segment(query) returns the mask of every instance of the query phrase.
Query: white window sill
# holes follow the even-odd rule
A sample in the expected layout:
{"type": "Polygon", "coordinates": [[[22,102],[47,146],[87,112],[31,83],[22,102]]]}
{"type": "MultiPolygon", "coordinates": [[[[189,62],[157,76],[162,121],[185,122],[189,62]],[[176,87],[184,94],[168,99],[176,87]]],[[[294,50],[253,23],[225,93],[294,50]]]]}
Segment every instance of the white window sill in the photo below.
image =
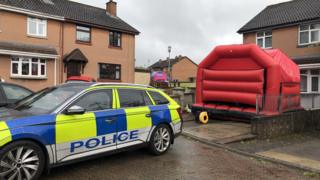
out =
{"type": "Polygon", "coordinates": [[[267,48],[263,48],[261,49],[267,50],[272,49],[272,47],[265,47],[267,48]]]}
{"type": "Polygon", "coordinates": [[[28,37],[33,38],[46,39],[48,39],[47,36],[34,35],[28,34],[27,35],[28,37]]]}
{"type": "Polygon", "coordinates": [[[298,43],[298,47],[304,47],[311,46],[315,45],[316,46],[320,44],[320,42],[313,42],[313,43],[299,44],[298,43]]]}
{"type": "Polygon", "coordinates": [[[11,75],[11,77],[9,78],[16,79],[24,79],[39,80],[44,80],[49,79],[45,76],[41,77],[33,76],[21,76],[11,75]]]}
{"type": "Polygon", "coordinates": [[[320,95],[320,92],[302,92],[299,94],[304,95],[320,95]]]}

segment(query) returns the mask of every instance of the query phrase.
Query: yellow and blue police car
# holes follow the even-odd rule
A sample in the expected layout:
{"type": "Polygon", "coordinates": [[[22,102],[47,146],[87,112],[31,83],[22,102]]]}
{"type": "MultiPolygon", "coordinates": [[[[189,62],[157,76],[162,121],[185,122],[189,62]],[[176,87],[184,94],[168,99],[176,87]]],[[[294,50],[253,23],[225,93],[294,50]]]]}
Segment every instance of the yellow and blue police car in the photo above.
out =
{"type": "Polygon", "coordinates": [[[147,86],[127,84],[85,83],[70,83],[45,89],[19,102],[13,107],[0,109],[0,179],[38,179],[43,171],[45,169],[88,158],[124,150],[133,147],[147,146],[154,155],[161,155],[167,151],[177,135],[181,133],[182,121],[180,114],[180,106],[172,99],[160,90],[147,86]]]}

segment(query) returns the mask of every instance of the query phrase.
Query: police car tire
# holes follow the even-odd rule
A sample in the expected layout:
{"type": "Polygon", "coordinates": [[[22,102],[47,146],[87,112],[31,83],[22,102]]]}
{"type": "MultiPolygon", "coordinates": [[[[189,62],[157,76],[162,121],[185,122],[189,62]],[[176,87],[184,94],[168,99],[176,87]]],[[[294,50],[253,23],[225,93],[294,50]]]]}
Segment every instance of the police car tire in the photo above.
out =
{"type": "Polygon", "coordinates": [[[151,136],[149,143],[149,147],[148,147],[151,154],[159,156],[157,155],[160,155],[165,154],[170,148],[173,136],[172,137],[172,133],[168,125],[164,124],[161,124],[155,128],[151,136]],[[155,143],[155,135],[158,129],[160,129],[161,128],[166,128],[166,129],[169,133],[170,141],[169,139],[169,144],[166,150],[162,152],[158,151],[156,147],[154,141],[155,143]]]}
{"type": "Polygon", "coordinates": [[[25,148],[31,149],[35,151],[34,152],[39,158],[39,162],[38,169],[34,176],[33,176],[32,180],[36,180],[40,178],[45,167],[45,158],[44,153],[41,147],[35,143],[31,141],[23,140],[24,141],[19,141],[13,142],[3,147],[0,151],[0,160],[10,151],[22,146],[25,148]]]}

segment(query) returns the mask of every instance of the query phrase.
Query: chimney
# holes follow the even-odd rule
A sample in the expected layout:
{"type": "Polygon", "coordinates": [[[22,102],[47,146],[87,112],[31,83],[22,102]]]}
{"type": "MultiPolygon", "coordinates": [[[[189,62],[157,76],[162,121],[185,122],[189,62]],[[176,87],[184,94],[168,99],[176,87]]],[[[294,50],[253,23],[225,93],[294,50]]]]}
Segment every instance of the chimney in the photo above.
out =
{"type": "Polygon", "coordinates": [[[112,0],[111,0],[107,3],[106,4],[106,11],[113,16],[117,16],[117,3],[112,0]]]}

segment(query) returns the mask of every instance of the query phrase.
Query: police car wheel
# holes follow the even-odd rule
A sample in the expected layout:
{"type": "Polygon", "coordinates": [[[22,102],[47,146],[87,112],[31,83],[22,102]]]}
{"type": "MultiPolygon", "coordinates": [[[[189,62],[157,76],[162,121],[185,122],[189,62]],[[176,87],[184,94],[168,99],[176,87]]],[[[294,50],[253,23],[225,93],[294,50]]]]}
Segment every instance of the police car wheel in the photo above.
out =
{"type": "Polygon", "coordinates": [[[161,155],[167,152],[167,151],[170,147],[172,140],[172,135],[170,130],[168,126],[163,124],[155,128],[155,129],[152,134],[149,144],[149,148],[152,154],[157,155],[161,155]]]}
{"type": "Polygon", "coordinates": [[[0,179],[6,179],[31,180],[38,179],[42,173],[44,166],[45,162],[44,158],[44,154],[41,148],[36,144],[32,142],[28,141],[18,141],[10,144],[6,146],[0,150],[0,179]]]}

